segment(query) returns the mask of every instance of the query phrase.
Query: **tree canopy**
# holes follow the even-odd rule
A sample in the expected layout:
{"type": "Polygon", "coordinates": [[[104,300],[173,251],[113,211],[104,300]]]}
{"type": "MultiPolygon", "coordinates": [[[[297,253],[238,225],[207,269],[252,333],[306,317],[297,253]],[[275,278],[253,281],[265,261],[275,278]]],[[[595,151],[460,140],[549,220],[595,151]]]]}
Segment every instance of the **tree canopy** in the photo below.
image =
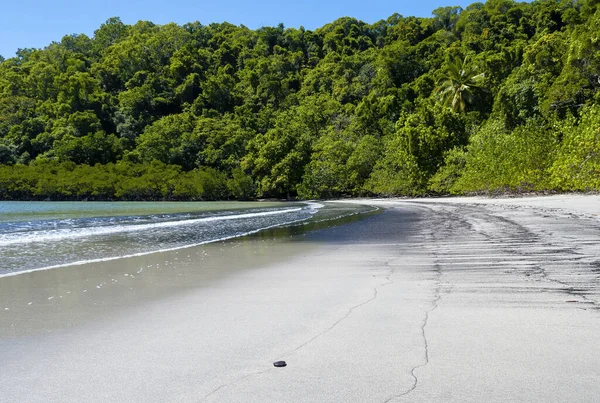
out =
{"type": "Polygon", "coordinates": [[[70,35],[42,49],[20,49],[15,57],[0,60],[0,199],[208,199],[268,197],[312,198],[366,195],[412,195],[478,192],[548,190],[600,190],[600,40],[600,9],[596,0],[538,0],[528,3],[509,0],[490,0],[465,7],[445,7],[434,10],[431,18],[405,17],[395,14],[372,25],[346,16],[313,31],[279,26],[254,30],[226,23],[205,25],[198,23],[157,25],[144,20],[129,26],[116,17],[105,21],[92,36],[70,35]]]}

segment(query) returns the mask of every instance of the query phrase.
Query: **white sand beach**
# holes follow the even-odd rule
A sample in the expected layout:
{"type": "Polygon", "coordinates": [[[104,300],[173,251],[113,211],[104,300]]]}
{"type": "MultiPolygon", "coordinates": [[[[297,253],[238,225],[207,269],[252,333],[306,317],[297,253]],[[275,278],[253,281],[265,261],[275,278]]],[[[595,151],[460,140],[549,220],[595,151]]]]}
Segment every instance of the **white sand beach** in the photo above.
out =
{"type": "Polygon", "coordinates": [[[382,212],[357,221],[315,231],[274,238],[265,233],[241,239],[108,262],[29,273],[0,279],[0,402],[506,402],[598,402],[600,387],[600,196],[565,195],[561,196],[503,199],[463,198],[402,200],[356,200],[352,202],[380,206],[382,212]],[[286,368],[273,367],[277,360],[286,360],[286,368]]]}

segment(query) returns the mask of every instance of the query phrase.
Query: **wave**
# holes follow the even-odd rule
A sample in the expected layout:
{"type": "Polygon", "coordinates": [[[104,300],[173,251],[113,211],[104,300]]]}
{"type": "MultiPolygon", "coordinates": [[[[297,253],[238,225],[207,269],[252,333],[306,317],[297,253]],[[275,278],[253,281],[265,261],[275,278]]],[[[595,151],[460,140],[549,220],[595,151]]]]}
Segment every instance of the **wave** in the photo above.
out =
{"type": "Polygon", "coordinates": [[[127,258],[131,258],[158,253],[168,252],[190,248],[212,243],[224,241],[257,233],[261,231],[273,228],[281,227],[301,222],[306,220],[306,218],[294,220],[288,222],[284,222],[248,231],[227,236],[179,246],[124,255],[93,259],[84,260],[43,267],[24,270],[6,273],[0,273],[0,278],[9,277],[41,271],[63,268],[74,266],[79,266],[87,264],[100,263],[127,258]]]}
{"type": "Polygon", "coordinates": [[[204,213],[200,216],[187,213],[144,216],[131,216],[96,218],[92,217],[82,220],[59,220],[27,223],[39,229],[23,228],[23,231],[0,235],[0,255],[0,278],[13,276],[47,270],[105,262],[126,258],[131,258],[163,252],[169,252],[232,239],[279,227],[292,227],[337,220],[343,217],[371,212],[371,209],[340,209],[315,202],[303,202],[303,206],[292,206],[288,208],[251,210],[213,214],[208,216],[204,213]],[[60,226],[52,230],[45,229],[41,226],[60,226]],[[61,224],[69,227],[60,228],[61,224]]]}
{"type": "MultiPolygon", "coordinates": [[[[0,235],[0,246],[4,246],[39,242],[58,241],[71,238],[76,238],[92,236],[116,234],[123,233],[156,229],[191,225],[223,221],[254,218],[278,215],[300,211],[302,208],[289,208],[281,210],[240,214],[236,214],[206,217],[183,220],[150,223],[148,224],[138,224],[94,227],[88,228],[75,228],[31,231],[0,235]]],[[[318,204],[314,203],[308,207],[312,209],[318,208],[318,204]]]]}

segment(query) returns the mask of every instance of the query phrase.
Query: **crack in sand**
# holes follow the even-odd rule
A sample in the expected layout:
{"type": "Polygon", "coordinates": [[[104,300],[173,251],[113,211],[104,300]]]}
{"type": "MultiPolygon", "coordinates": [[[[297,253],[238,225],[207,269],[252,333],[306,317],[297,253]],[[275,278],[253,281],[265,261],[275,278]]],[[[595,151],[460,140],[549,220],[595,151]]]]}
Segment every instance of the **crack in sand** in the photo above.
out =
{"type": "Polygon", "coordinates": [[[387,403],[407,395],[414,391],[417,387],[419,379],[416,374],[417,370],[428,365],[430,361],[429,350],[429,342],[426,333],[426,329],[429,319],[431,313],[438,308],[438,303],[441,298],[441,268],[439,264],[435,264],[436,282],[435,295],[433,299],[431,308],[425,311],[425,315],[420,329],[423,340],[424,352],[424,359],[423,363],[413,367],[410,372],[410,373],[413,378],[413,383],[409,389],[397,395],[390,397],[382,403],[387,403]]]}
{"type": "MultiPolygon", "coordinates": [[[[289,356],[331,331],[338,325],[352,314],[354,310],[369,303],[373,301],[377,298],[379,289],[393,283],[393,280],[390,279],[391,273],[385,277],[388,282],[373,288],[373,296],[366,300],[350,308],[347,313],[335,322],[328,328],[323,331],[297,347],[283,354],[278,358],[284,358],[289,356]]],[[[389,262],[385,264],[388,265],[389,262]]]]}

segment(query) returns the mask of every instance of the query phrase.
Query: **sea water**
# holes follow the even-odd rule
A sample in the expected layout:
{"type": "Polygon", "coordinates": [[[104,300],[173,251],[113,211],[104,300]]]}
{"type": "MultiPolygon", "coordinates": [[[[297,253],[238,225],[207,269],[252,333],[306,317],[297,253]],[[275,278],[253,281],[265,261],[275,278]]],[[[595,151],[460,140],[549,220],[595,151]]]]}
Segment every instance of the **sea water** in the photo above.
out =
{"type": "Polygon", "coordinates": [[[164,202],[15,202],[5,201],[0,203],[0,277],[76,264],[107,260],[181,248],[243,236],[271,228],[302,224],[314,220],[325,221],[367,210],[355,206],[335,207],[313,202],[286,203],[282,202],[192,202],[186,203],[164,202]]]}

